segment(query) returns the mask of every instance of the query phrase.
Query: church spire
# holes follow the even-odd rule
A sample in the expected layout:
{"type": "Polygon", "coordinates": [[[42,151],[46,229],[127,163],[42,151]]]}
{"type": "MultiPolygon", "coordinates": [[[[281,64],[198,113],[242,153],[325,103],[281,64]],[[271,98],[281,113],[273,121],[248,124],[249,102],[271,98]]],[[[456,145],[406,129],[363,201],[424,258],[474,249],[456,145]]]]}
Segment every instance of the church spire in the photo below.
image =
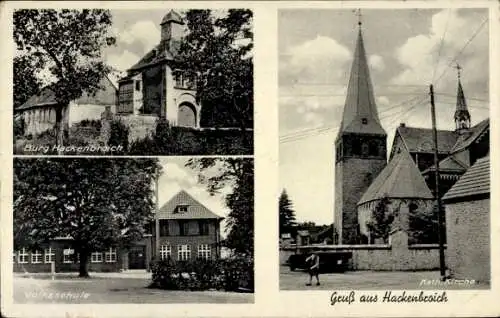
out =
{"type": "Polygon", "coordinates": [[[471,124],[471,117],[469,112],[467,106],[462,86],[460,78],[461,78],[461,66],[457,63],[456,67],[457,71],[458,81],[457,95],[456,110],[454,116],[456,127],[456,131],[461,132],[465,131],[469,129],[471,124]]]}
{"type": "Polygon", "coordinates": [[[387,135],[381,125],[378,115],[369,70],[364,44],[361,26],[361,14],[358,10],[358,35],[350,75],[340,131],[339,136],[345,133],[359,133],[387,135]]]}

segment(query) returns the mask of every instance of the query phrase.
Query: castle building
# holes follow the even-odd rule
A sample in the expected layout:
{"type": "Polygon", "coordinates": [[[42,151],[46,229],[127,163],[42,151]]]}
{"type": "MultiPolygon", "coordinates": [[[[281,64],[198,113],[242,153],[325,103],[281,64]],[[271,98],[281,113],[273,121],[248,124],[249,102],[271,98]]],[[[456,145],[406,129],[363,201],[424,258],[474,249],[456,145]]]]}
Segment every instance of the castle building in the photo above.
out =
{"type": "Polygon", "coordinates": [[[364,46],[362,33],[360,24],[343,113],[341,125],[335,143],[336,152],[335,169],[335,224],[338,235],[337,244],[354,244],[358,242],[359,227],[357,213],[357,204],[363,194],[374,179],[386,165],[386,143],[387,135],[379,120],[364,46]]]}
{"type": "MultiPolygon", "coordinates": [[[[124,117],[140,118],[146,120],[153,121],[157,118],[164,118],[173,126],[200,128],[200,119],[201,105],[196,99],[196,88],[194,79],[188,77],[186,73],[182,68],[178,55],[181,40],[186,31],[185,23],[178,13],[172,10],[165,15],[160,24],[161,28],[161,38],[158,44],[127,71],[127,75],[119,81],[118,103],[116,113],[124,117]]],[[[124,118],[130,121],[132,118],[124,118]]]]}

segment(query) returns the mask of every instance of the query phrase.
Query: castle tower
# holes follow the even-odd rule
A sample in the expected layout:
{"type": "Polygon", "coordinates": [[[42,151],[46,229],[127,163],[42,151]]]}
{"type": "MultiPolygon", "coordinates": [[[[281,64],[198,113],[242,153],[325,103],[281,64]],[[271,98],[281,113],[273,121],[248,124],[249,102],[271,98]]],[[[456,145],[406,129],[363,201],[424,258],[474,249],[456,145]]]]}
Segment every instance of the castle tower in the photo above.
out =
{"type": "Polygon", "coordinates": [[[467,106],[462,86],[460,79],[460,73],[461,67],[457,64],[456,68],[458,72],[458,84],[457,93],[456,110],[454,115],[454,119],[456,126],[456,131],[459,133],[463,133],[470,129],[471,125],[471,117],[469,112],[467,106]]]}
{"type": "Polygon", "coordinates": [[[335,202],[334,221],[338,238],[334,241],[338,244],[355,244],[359,242],[359,229],[357,211],[357,204],[363,194],[378,174],[386,166],[386,142],[387,136],[379,121],[366,55],[361,28],[361,22],[358,22],[359,28],[344,108],[341,125],[335,143],[336,149],[335,172],[335,202]]]}
{"type": "Polygon", "coordinates": [[[162,50],[167,51],[172,51],[174,48],[174,42],[180,40],[184,34],[185,30],[184,27],[184,23],[180,15],[175,11],[171,10],[164,16],[160,24],[161,26],[161,46],[162,50]]]}

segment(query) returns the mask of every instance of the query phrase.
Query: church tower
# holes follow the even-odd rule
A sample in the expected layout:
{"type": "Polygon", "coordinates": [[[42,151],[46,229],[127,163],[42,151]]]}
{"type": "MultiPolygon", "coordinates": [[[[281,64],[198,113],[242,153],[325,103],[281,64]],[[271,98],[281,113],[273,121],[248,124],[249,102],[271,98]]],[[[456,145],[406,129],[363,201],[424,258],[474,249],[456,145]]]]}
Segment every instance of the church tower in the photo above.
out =
{"type": "Polygon", "coordinates": [[[359,228],[357,212],[357,204],[361,197],[378,174],[386,165],[386,143],[387,135],[379,120],[362,36],[361,23],[360,21],[357,39],[341,124],[335,143],[336,150],[335,169],[335,203],[334,220],[337,237],[336,244],[359,244],[359,228]]]}
{"type": "Polygon", "coordinates": [[[458,84],[457,95],[456,110],[454,115],[454,119],[456,126],[456,131],[459,133],[463,133],[469,130],[471,126],[471,117],[469,112],[467,106],[462,86],[460,79],[460,71],[461,69],[458,63],[456,67],[458,72],[458,84]]]}
{"type": "Polygon", "coordinates": [[[164,51],[172,51],[175,47],[175,41],[179,41],[185,33],[184,23],[181,16],[175,10],[171,10],[164,16],[160,24],[161,28],[161,49],[164,51]]]}

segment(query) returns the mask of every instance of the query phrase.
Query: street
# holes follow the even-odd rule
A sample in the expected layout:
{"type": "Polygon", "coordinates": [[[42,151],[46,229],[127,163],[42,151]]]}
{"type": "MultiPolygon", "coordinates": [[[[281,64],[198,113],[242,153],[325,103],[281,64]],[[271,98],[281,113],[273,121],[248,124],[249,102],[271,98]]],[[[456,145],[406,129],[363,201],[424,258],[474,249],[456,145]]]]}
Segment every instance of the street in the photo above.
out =
{"type": "Polygon", "coordinates": [[[353,271],[342,273],[325,273],[319,275],[321,286],[316,286],[314,277],[312,286],[306,286],[305,284],[308,280],[309,275],[305,272],[299,271],[292,272],[287,266],[280,266],[280,290],[330,290],[334,289],[359,290],[396,289],[432,290],[443,289],[489,289],[491,286],[484,284],[471,284],[471,282],[455,281],[451,281],[447,283],[443,283],[439,281],[439,271],[422,271],[414,272],[392,271],[382,271],[378,272],[366,271],[353,271]]]}
{"type": "Polygon", "coordinates": [[[253,294],[216,291],[178,291],[155,289],[151,289],[147,287],[150,281],[147,273],[90,273],[91,277],[86,279],[78,278],[76,274],[58,274],[54,281],[46,274],[41,275],[37,274],[29,275],[14,274],[14,303],[67,303],[71,304],[82,303],[154,303],[158,304],[165,303],[253,303],[254,299],[253,294]]]}

